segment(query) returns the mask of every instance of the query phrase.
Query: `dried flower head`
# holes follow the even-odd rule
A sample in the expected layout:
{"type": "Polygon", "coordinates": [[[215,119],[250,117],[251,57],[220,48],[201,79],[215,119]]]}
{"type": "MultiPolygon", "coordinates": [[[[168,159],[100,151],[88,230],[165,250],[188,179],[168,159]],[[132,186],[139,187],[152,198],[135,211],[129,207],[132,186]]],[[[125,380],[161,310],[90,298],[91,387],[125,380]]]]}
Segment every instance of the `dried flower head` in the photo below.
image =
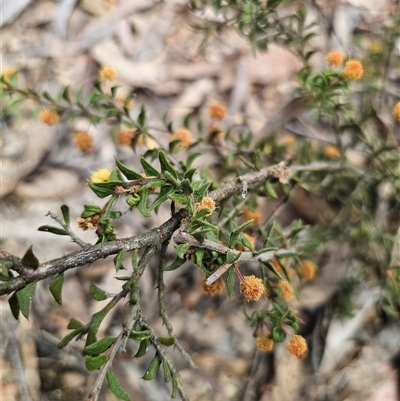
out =
{"type": "Polygon", "coordinates": [[[341,157],[342,155],[340,149],[335,145],[326,145],[324,149],[324,156],[330,159],[337,159],[341,157]]]}
{"type": "Polygon", "coordinates": [[[116,79],[117,75],[116,71],[114,68],[107,66],[105,66],[100,69],[98,74],[100,79],[104,81],[110,81],[116,79]]]}
{"type": "Polygon", "coordinates": [[[222,104],[218,102],[211,104],[209,108],[209,114],[212,119],[221,120],[225,118],[226,114],[226,107],[222,104]]]}
{"type": "Polygon", "coordinates": [[[93,147],[93,139],[91,135],[85,132],[78,132],[74,134],[74,142],[75,146],[83,152],[89,152],[93,147]]]}
{"type": "Polygon", "coordinates": [[[287,343],[287,349],[289,353],[299,358],[303,357],[307,354],[308,348],[306,340],[302,336],[298,335],[294,335],[287,343]]]}
{"type": "Polygon", "coordinates": [[[314,279],[317,271],[317,267],[314,262],[313,262],[309,260],[302,260],[297,266],[297,270],[300,276],[306,281],[310,281],[314,279]]]}
{"type": "Polygon", "coordinates": [[[394,118],[398,121],[400,121],[400,102],[399,102],[393,107],[392,112],[392,114],[394,118]]]}
{"type": "Polygon", "coordinates": [[[215,209],[215,202],[212,198],[208,197],[204,197],[201,201],[196,203],[195,205],[197,212],[204,209],[209,209],[210,211],[209,216],[215,209]]]}
{"type": "Polygon", "coordinates": [[[79,229],[80,229],[84,231],[96,228],[98,222],[100,217],[98,214],[92,216],[84,218],[82,217],[78,217],[77,220],[78,225],[79,229]]]}
{"type": "Polygon", "coordinates": [[[284,162],[280,162],[280,163],[276,165],[271,167],[270,173],[270,177],[271,176],[278,179],[280,183],[285,184],[289,183],[290,177],[290,171],[289,167],[286,166],[284,162]]]}
{"type": "Polygon", "coordinates": [[[212,296],[221,294],[223,291],[224,287],[224,283],[221,277],[215,281],[215,282],[211,284],[207,284],[206,281],[206,279],[202,281],[204,292],[212,296]]]}
{"type": "Polygon", "coordinates": [[[334,50],[329,52],[326,57],[326,61],[329,67],[337,67],[343,64],[344,58],[345,58],[343,53],[339,51],[334,50]]]}
{"type": "Polygon", "coordinates": [[[343,70],[340,75],[345,79],[350,80],[358,80],[362,78],[364,73],[364,70],[362,62],[358,60],[350,60],[348,61],[347,61],[343,70]]]}
{"type": "Polygon", "coordinates": [[[122,146],[126,146],[130,147],[132,143],[132,139],[136,136],[137,132],[138,132],[137,129],[132,129],[128,128],[130,129],[123,129],[117,132],[115,139],[117,144],[122,146]]]}
{"type": "Polygon", "coordinates": [[[249,276],[242,276],[240,284],[240,291],[244,297],[248,301],[258,301],[265,293],[265,288],[262,280],[253,275],[249,276]]]}
{"type": "Polygon", "coordinates": [[[110,181],[109,180],[111,172],[107,169],[100,169],[94,172],[93,172],[90,178],[90,181],[93,183],[98,183],[110,181]]]}
{"type": "Polygon", "coordinates": [[[249,220],[253,220],[252,224],[254,225],[258,225],[261,221],[262,216],[259,210],[253,210],[255,211],[250,210],[247,206],[243,206],[242,210],[243,214],[243,220],[247,221],[249,220]]]}
{"type": "Polygon", "coordinates": [[[48,125],[54,125],[58,123],[60,118],[57,112],[53,110],[49,109],[43,109],[40,113],[39,118],[42,122],[48,125]]]}
{"type": "Polygon", "coordinates": [[[265,334],[256,337],[256,344],[258,349],[263,352],[270,352],[273,350],[274,342],[270,337],[269,335],[265,334]]]}
{"type": "Polygon", "coordinates": [[[275,288],[282,290],[278,298],[282,300],[288,301],[292,299],[294,295],[294,291],[293,287],[288,280],[280,280],[275,284],[275,288]]]}
{"type": "Polygon", "coordinates": [[[4,78],[7,80],[9,80],[11,76],[17,72],[17,69],[13,67],[8,67],[3,71],[2,76],[4,78]]]}
{"type": "Polygon", "coordinates": [[[172,136],[172,141],[176,140],[180,140],[179,146],[182,148],[188,148],[193,142],[192,136],[191,132],[187,129],[182,128],[174,132],[172,136]]]}

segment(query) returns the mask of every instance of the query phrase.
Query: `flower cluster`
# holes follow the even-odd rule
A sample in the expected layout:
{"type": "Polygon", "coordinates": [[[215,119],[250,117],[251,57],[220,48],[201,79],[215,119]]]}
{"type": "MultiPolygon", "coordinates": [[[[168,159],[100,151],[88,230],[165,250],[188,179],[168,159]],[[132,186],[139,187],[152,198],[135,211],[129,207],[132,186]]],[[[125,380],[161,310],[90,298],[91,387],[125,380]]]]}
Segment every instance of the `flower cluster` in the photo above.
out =
{"type": "Polygon", "coordinates": [[[343,70],[340,75],[345,79],[350,80],[358,80],[362,78],[364,74],[364,70],[362,62],[358,60],[350,60],[348,61],[347,61],[343,70]]]}
{"type": "Polygon", "coordinates": [[[222,279],[223,278],[220,278],[211,284],[207,284],[205,279],[203,282],[203,286],[204,292],[212,296],[221,294],[223,291],[224,287],[224,283],[222,279]]]}
{"type": "Polygon", "coordinates": [[[343,64],[345,56],[344,55],[342,52],[334,50],[329,52],[326,57],[326,61],[329,67],[337,67],[343,64]]]}
{"type": "Polygon", "coordinates": [[[241,293],[247,301],[258,301],[265,293],[265,288],[262,280],[254,275],[246,276],[240,277],[240,291],[241,293]]]}
{"type": "Polygon", "coordinates": [[[209,213],[209,215],[215,210],[215,206],[216,206],[215,202],[212,198],[208,197],[204,197],[201,201],[196,203],[195,207],[197,212],[204,209],[208,209],[212,212],[209,213]]]}
{"type": "Polygon", "coordinates": [[[60,118],[59,114],[55,111],[50,109],[43,109],[40,113],[39,118],[42,122],[48,125],[54,125],[58,123],[60,118]]]}
{"type": "Polygon", "coordinates": [[[97,224],[100,218],[101,217],[97,214],[92,216],[84,218],[79,216],[77,220],[78,226],[81,230],[85,231],[93,229],[97,227],[97,224]]]}
{"type": "Polygon", "coordinates": [[[182,148],[187,148],[192,145],[193,141],[191,132],[187,129],[182,128],[178,130],[173,133],[172,137],[172,141],[178,140],[180,141],[179,146],[182,148]]]}
{"type": "Polygon", "coordinates": [[[74,134],[74,142],[75,146],[83,152],[88,152],[92,150],[93,146],[93,137],[89,134],[85,132],[78,132],[74,134]]]}
{"type": "Polygon", "coordinates": [[[93,183],[98,183],[110,181],[109,180],[111,172],[107,169],[100,169],[94,172],[93,172],[90,178],[90,181],[93,183]]]}
{"type": "Polygon", "coordinates": [[[109,81],[113,80],[117,78],[117,74],[115,69],[111,67],[107,66],[105,66],[100,69],[98,74],[100,79],[104,81],[109,81]]]}
{"type": "Polygon", "coordinates": [[[308,348],[306,340],[300,335],[295,335],[288,341],[287,345],[287,349],[289,353],[296,357],[300,358],[305,356],[307,354],[308,348]]]}
{"type": "Polygon", "coordinates": [[[262,335],[256,337],[256,345],[259,350],[263,352],[270,352],[273,350],[274,342],[267,333],[262,335]]]}
{"type": "Polygon", "coordinates": [[[213,103],[209,108],[209,114],[211,118],[217,120],[221,120],[225,118],[226,114],[226,109],[224,105],[220,103],[213,103]]]}

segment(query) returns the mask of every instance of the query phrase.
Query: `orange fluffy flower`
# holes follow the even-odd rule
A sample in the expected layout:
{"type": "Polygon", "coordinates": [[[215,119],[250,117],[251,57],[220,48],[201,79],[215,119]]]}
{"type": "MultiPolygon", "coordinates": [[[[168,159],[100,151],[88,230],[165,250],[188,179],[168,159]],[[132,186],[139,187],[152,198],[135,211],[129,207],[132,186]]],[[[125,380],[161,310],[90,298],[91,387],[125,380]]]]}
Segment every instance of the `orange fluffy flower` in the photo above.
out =
{"type": "Polygon", "coordinates": [[[362,78],[364,73],[364,70],[362,62],[358,60],[350,60],[348,61],[347,61],[341,75],[344,79],[351,80],[358,80],[362,78]]]}
{"type": "Polygon", "coordinates": [[[39,118],[42,122],[48,125],[54,125],[58,123],[60,118],[57,112],[53,110],[49,109],[43,109],[40,113],[39,118]]]}
{"type": "Polygon", "coordinates": [[[209,284],[206,283],[206,280],[203,281],[203,288],[206,293],[212,296],[221,294],[223,291],[224,287],[224,283],[222,279],[220,277],[219,279],[214,282],[214,283],[209,285],[209,284]]]}
{"type": "Polygon", "coordinates": [[[400,102],[399,102],[393,107],[392,112],[392,114],[394,118],[398,121],[400,121],[400,102]]]}
{"type": "Polygon", "coordinates": [[[99,78],[102,80],[106,81],[110,81],[116,79],[117,75],[117,73],[115,69],[111,67],[105,66],[99,70],[99,78]]]}
{"type": "Polygon", "coordinates": [[[287,349],[289,353],[299,358],[304,357],[306,354],[308,350],[307,342],[306,341],[302,336],[298,335],[294,335],[288,342],[287,345],[287,349]]]}
{"type": "Polygon", "coordinates": [[[93,139],[91,135],[85,132],[78,132],[74,134],[74,140],[75,146],[83,152],[89,152],[93,147],[93,139]]]}
{"type": "Polygon", "coordinates": [[[258,349],[263,352],[271,352],[273,349],[274,343],[270,336],[265,334],[266,335],[257,336],[256,339],[256,344],[258,349]]]}
{"type": "Polygon", "coordinates": [[[327,54],[326,59],[326,61],[329,66],[332,67],[337,67],[343,64],[344,59],[344,55],[342,52],[338,51],[331,51],[327,54]]]}
{"type": "Polygon", "coordinates": [[[253,275],[249,276],[242,276],[240,286],[240,291],[247,301],[258,301],[262,296],[265,292],[265,288],[263,283],[261,279],[253,275]]]}
{"type": "Polygon", "coordinates": [[[210,117],[213,119],[220,120],[224,119],[226,115],[226,109],[224,105],[220,103],[212,103],[214,104],[210,105],[209,110],[210,117]]]}
{"type": "Polygon", "coordinates": [[[180,129],[176,131],[175,131],[172,136],[172,140],[180,140],[179,146],[182,148],[188,148],[193,142],[192,136],[190,131],[186,129],[180,129]]]}

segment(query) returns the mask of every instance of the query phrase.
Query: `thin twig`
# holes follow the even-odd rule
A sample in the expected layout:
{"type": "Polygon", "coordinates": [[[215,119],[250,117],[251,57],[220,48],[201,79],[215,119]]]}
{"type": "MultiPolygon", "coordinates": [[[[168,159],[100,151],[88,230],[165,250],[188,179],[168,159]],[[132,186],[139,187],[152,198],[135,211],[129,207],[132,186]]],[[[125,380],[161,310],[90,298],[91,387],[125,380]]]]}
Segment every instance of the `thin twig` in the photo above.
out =
{"type": "Polygon", "coordinates": [[[58,224],[62,226],[65,231],[66,231],[73,241],[74,242],[81,246],[82,248],[86,248],[91,246],[92,245],[88,243],[79,238],[72,230],[70,226],[64,223],[64,222],[59,216],[55,214],[50,211],[49,210],[46,216],[50,216],[52,218],[57,221],[58,224]]]}
{"type": "MultiPolygon", "coordinates": [[[[166,240],[163,244],[161,249],[159,266],[158,281],[158,295],[159,315],[161,316],[170,336],[174,336],[173,327],[171,323],[167,314],[165,304],[164,297],[166,289],[164,282],[164,269],[166,262],[166,254],[168,246],[170,240],[166,240]]],[[[174,345],[177,349],[193,369],[197,369],[197,365],[196,365],[191,357],[185,350],[177,339],[174,345]]]]}

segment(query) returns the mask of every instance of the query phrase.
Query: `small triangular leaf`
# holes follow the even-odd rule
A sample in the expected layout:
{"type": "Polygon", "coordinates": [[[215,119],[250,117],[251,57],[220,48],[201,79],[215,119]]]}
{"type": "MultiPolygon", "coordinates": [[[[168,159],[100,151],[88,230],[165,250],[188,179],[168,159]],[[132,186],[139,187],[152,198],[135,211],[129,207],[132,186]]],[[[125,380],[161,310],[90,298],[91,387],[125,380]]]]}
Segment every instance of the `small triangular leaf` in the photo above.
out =
{"type": "Polygon", "coordinates": [[[62,291],[64,279],[64,274],[60,272],[50,285],[49,288],[51,293],[58,304],[62,305],[62,291]]]}
{"type": "Polygon", "coordinates": [[[26,252],[22,259],[22,265],[33,269],[37,269],[39,266],[39,262],[38,258],[34,255],[32,246],[30,246],[26,252]]]}

